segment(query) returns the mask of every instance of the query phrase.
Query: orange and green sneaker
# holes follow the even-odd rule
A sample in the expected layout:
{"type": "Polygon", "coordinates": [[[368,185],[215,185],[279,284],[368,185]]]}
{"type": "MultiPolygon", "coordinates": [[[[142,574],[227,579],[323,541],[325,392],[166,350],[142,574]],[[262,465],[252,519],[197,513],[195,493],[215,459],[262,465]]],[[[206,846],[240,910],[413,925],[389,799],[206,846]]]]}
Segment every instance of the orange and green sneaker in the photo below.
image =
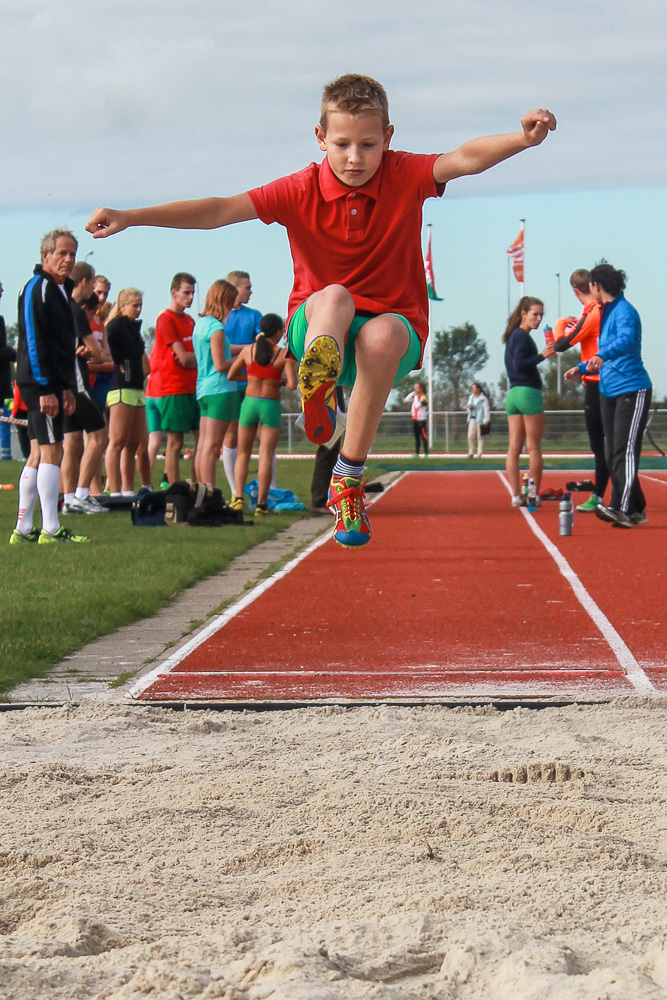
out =
{"type": "Polygon", "coordinates": [[[365,489],[361,479],[334,475],[331,480],[327,505],[335,517],[333,537],[340,546],[355,548],[366,544],[370,541],[371,533],[370,525],[365,510],[365,489]]]}
{"type": "Polygon", "coordinates": [[[341,360],[339,348],[334,338],[324,335],[314,339],[305,351],[300,363],[298,376],[306,435],[314,443],[318,445],[324,444],[332,438],[336,427],[336,402],[335,393],[336,383],[341,371],[341,360]]]}

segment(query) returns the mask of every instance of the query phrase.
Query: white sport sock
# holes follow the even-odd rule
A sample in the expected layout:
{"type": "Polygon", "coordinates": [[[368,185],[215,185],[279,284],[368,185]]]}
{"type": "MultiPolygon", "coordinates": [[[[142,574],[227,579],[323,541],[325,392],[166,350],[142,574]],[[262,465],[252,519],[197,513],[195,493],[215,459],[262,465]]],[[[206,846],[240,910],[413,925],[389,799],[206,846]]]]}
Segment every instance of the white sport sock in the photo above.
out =
{"type": "Polygon", "coordinates": [[[23,534],[27,534],[33,529],[33,517],[37,496],[37,469],[25,465],[23,469],[19,481],[19,494],[18,515],[16,529],[23,534]]]}
{"type": "Polygon", "coordinates": [[[84,500],[88,498],[90,493],[89,488],[85,487],[77,487],[75,492],[75,496],[77,499],[84,500]]]}
{"type": "Polygon", "coordinates": [[[272,460],[272,473],[270,485],[270,489],[276,489],[276,479],[277,457],[275,451],[272,460]]]}
{"type": "Polygon", "coordinates": [[[63,499],[64,503],[67,504],[71,504],[71,503],[74,498],[75,494],[73,491],[72,493],[68,493],[64,494],[63,499]]]}
{"type": "Polygon", "coordinates": [[[222,460],[225,473],[232,495],[235,495],[235,474],[234,476],[235,465],[238,453],[238,448],[233,449],[224,446],[222,453],[222,460]]]}
{"type": "Polygon", "coordinates": [[[60,527],[58,516],[58,503],[60,472],[59,466],[40,462],[37,472],[37,490],[39,497],[42,515],[42,530],[52,533],[56,533],[60,527]]]}

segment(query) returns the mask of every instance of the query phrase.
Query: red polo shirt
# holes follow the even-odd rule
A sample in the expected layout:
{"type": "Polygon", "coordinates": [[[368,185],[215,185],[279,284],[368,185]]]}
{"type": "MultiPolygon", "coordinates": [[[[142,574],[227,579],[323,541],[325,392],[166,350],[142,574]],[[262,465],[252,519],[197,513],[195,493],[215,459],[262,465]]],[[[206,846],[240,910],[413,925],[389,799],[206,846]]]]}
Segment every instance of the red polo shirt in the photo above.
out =
{"type": "Polygon", "coordinates": [[[287,229],[294,266],[294,283],[288,306],[289,317],[312,293],[332,284],[341,284],[352,294],[357,310],[378,314],[398,312],[412,324],[423,346],[428,336],[428,300],[421,246],[422,206],[426,198],[442,196],[446,185],[437,185],[433,177],[433,166],[439,154],[422,155],[391,151],[385,153],[378,171],[368,183],[358,188],[349,188],[335,177],[326,159],[320,164],[312,163],[303,170],[248,192],[259,217],[266,225],[277,221],[287,229]]]}
{"type": "Polygon", "coordinates": [[[178,314],[168,308],[160,314],[156,322],[155,341],[151,356],[157,361],[156,370],[160,377],[151,384],[151,396],[155,396],[159,391],[160,397],[185,394],[194,394],[196,390],[197,370],[183,368],[176,363],[175,357],[170,345],[178,341],[182,344],[186,352],[193,353],[192,334],[195,324],[191,316],[185,313],[178,314]]]}

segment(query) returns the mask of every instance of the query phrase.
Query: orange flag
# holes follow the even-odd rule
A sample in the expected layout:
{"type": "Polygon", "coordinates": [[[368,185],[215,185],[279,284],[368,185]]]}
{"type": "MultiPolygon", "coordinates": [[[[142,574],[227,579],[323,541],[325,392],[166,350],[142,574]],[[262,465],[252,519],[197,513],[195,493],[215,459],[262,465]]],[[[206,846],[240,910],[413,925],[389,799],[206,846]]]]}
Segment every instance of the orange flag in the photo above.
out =
{"type": "Polygon", "coordinates": [[[507,250],[507,252],[512,259],[512,265],[515,278],[519,283],[523,283],[524,279],[524,226],[522,222],[519,234],[507,250]]]}

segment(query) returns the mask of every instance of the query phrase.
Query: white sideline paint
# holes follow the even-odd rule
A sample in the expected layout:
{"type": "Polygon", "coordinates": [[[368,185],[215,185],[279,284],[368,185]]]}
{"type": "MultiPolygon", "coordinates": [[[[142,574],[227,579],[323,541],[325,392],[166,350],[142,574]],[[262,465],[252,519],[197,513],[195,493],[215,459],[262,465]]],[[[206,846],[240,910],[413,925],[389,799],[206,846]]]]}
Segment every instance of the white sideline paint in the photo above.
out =
{"type": "Polygon", "coordinates": [[[647,479],[654,482],[661,484],[659,485],[667,486],[667,480],[660,479],[654,476],[649,475],[641,471],[640,476],[643,479],[647,479]]]}
{"type": "MultiPolygon", "coordinates": [[[[159,678],[171,672],[173,668],[210,637],[224,627],[227,623],[290,572],[311,553],[331,539],[330,526],[325,532],[290,561],[281,569],[264,580],[228,608],[184,645],[174,654],[136,682],[128,692],[126,698],[137,698],[159,678]]],[[[388,493],[403,477],[403,473],[385,487],[384,491],[368,502],[368,506],[372,506],[388,493]]]]}
{"type": "MultiPolygon", "coordinates": [[[[519,511],[524,517],[532,531],[555,561],[560,571],[572,588],[577,599],[588,614],[607,642],[628,680],[639,693],[648,693],[655,692],[654,686],[614,627],[590,595],[559,549],[555,546],[529,513],[526,508],[520,507],[519,511]]],[[[511,497],[511,488],[502,472],[495,470],[511,497]]]]}

